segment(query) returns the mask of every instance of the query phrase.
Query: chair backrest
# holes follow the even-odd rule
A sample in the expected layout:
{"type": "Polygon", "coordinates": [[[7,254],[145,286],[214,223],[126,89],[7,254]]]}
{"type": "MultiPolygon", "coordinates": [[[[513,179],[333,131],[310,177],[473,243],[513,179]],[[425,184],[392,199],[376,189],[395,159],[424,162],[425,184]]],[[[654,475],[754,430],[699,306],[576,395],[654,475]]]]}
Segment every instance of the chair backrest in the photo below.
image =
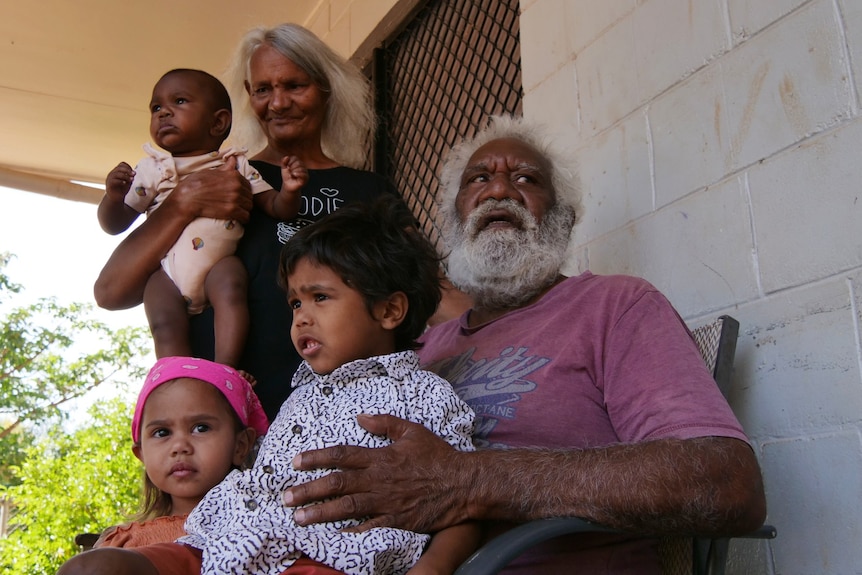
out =
{"type": "MultiPolygon", "coordinates": [[[[708,369],[712,374],[722,394],[726,397],[729,390],[739,328],[738,320],[724,314],[709,323],[692,330],[692,335],[708,369]]],[[[709,539],[676,537],[664,537],[660,540],[658,550],[664,575],[698,575],[708,573],[712,555],[723,552],[726,554],[726,544],[709,539]]]]}
{"type": "Polygon", "coordinates": [[[692,330],[692,334],[707,367],[710,371],[723,395],[728,395],[739,329],[739,322],[731,316],[723,315],[709,323],[692,330]]]}

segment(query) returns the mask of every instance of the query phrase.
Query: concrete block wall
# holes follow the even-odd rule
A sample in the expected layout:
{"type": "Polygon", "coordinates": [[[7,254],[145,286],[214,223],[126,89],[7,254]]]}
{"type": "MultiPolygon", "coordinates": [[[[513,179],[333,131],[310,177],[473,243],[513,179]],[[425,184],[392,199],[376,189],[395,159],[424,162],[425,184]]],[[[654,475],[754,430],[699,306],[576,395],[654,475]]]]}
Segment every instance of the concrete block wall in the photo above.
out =
{"type": "Polygon", "coordinates": [[[859,92],[862,81],[862,1],[851,0],[521,0],[521,32],[525,114],[559,130],[578,160],[586,193],[584,219],[573,242],[566,272],[626,273],[645,277],[663,291],[692,326],[726,312],[740,320],[741,328],[731,403],[751,438],[764,473],[771,522],[780,534],[773,542],[735,540],[731,545],[730,573],[750,575],[856,574],[862,564],[862,366],[860,323],[862,304],[862,129],[859,92]]]}
{"type": "Polygon", "coordinates": [[[350,58],[372,31],[386,16],[395,4],[397,0],[328,0],[320,2],[317,9],[304,25],[320,37],[332,48],[346,58],[350,58]]]}

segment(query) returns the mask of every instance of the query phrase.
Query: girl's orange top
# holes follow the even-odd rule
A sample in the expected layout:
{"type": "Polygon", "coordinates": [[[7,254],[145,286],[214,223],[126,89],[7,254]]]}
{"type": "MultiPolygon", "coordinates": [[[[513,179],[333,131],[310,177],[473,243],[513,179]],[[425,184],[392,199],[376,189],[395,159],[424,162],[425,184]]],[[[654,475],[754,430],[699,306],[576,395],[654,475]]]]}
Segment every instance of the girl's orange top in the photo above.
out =
{"type": "Polygon", "coordinates": [[[172,542],[178,538],[185,535],[184,526],[187,515],[173,515],[160,517],[142,522],[134,522],[123,525],[111,527],[105,530],[94,545],[94,548],[105,547],[138,547],[156,543],[163,543],[172,542]]]}

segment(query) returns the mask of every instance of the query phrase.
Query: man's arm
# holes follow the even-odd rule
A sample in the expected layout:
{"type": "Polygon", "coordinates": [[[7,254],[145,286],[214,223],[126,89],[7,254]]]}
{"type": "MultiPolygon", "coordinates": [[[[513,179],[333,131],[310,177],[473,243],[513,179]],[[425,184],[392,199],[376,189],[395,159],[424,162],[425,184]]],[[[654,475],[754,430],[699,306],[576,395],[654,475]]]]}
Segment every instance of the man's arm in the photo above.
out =
{"type": "Polygon", "coordinates": [[[558,516],[575,516],[616,528],[655,533],[693,533],[727,535],[754,530],[765,518],[765,499],[759,467],[749,446],[738,439],[713,437],[685,440],[665,440],[584,450],[483,450],[471,453],[457,452],[421,426],[389,416],[360,416],[360,424],[373,433],[388,435],[395,443],[378,449],[341,446],[299,454],[293,462],[299,469],[337,468],[342,471],[288,490],[285,494],[286,504],[297,505],[333,498],[326,502],[297,510],[294,517],[302,525],[351,517],[370,516],[357,530],[389,526],[430,533],[469,520],[483,519],[521,521],[558,516]]]}
{"type": "Polygon", "coordinates": [[[222,167],[212,170],[205,170],[191,174],[174,189],[162,205],[149,216],[145,222],[126,237],[117,247],[102,270],[94,286],[95,300],[100,307],[113,310],[130,308],[141,303],[147,278],[158,269],[161,260],[188,224],[197,217],[210,217],[220,219],[234,219],[245,223],[248,219],[252,205],[249,182],[236,171],[236,159],[229,159],[222,167]]]}

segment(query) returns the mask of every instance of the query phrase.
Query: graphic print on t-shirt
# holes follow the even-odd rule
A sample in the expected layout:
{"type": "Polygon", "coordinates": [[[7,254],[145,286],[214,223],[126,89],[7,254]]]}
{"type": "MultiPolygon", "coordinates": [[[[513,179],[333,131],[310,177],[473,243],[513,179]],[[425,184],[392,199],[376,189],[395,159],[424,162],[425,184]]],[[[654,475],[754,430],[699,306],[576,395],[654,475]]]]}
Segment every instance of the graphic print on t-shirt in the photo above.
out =
{"type": "Polygon", "coordinates": [[[298,216],[309,216],[315,220],[334,212],[344,204],[345,200],[339,197],[339,190],[332,188],[320,188],[317,193],[307,194],[303,194],[301,198],[301,205],[298,216]]]}
{"type": "Polygon", "coordinates": [[[339,189],[324,187],[301,196],[301,206],[297,217],[287,222],[277,222],[277,235],[280,243],[285,244],[291,239],[296,232],[327,215],[334,212],[345,203],[345,200],[339,197],[339,189]]]}
{"type": "Polygon", "coordinates": [[[277,222],[276,232],[278,239],[281,244],[285,244],[301,229],[313,223],[313,221],[299,218],[295,218],[287,222],[277,222]]]}
{"type": "Polygon", "coordinates": [[[537,384],[526,377],[548,363],[551,359],[538,356],[530,356],[526,347],[507,347],[501,350],[497,358],[473,358],[476,348],[467,349],[464,353],[429,364],[426,368],[438,374],[450,382],[460,398],[468,404],[476,413],[476,426],[473,437],[476,447],[506,447],[492,444],[486,439],[500,420],[514,420],[517,416],[517,403],[521,400],[523,395],[536,389],[537,384]]]}

